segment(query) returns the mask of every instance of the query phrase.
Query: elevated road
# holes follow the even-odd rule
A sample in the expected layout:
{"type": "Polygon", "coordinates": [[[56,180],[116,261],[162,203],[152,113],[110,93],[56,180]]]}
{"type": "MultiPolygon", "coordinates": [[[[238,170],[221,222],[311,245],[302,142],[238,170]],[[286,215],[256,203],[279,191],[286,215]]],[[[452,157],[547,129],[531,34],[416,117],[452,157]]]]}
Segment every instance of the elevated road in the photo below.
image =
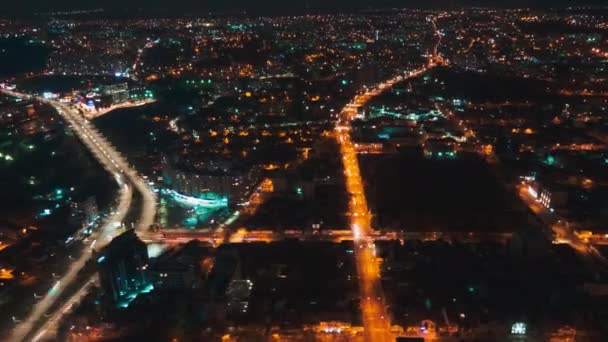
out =
{"type": "MultiPolygon", "coordinates": [[[[135,229],[142,239],[149,239],[151,234],[148,229],[154,222],[156,213],[156,196],[146,183],[128,163],[100,133],[85,119],[76,111],[72,109],[66,104],[4,89],[0,91],[8,95],[28,99],[33,99],[53,106],[96,159],[115,179],[119,188],[116,207],[113,212],[100,227],[90,238],[94,243],[94,249],[101,249],[121,232],[120,228],[133,204],[133,190],[137,191],[142,196],[141,213],[135,229]]],[[[63,314],[67,306],[71,305],[70,300],[76,300],[74,296],[70,297],[66,303],[61,303],[62,310],[57,310],[48,316],[48,312],[67,288],[74,283],[80,271],[93,255],[93,248],[86,248],[81,254],[73,258],[65,273],[46,296],[36,303],[29,315],[16,325],[9,340],[19,342],[33,338],[37,340],[43,338],[49,322],[57,322],[63,314]],[[42,325],[41,329],[35,328],[42,325]]],[[[86,286],[94,280],[94,276],[85,282],[86,286]]],[[[79,289],[76,294],[81,298],[83,290],[79,289]]]]}
{"type": "MultiPolygon", "coordinates": [[[[375,253],[371,223],[371,215],[366,200],[355,149],[350,136],[350,123],[359,107],[395,84],[409,78],[418,76],[434,66],[445,64],[435,48],[429,58],[427,66],[385,81],[355,97],[341,112],[335,131],[339,143],[347,181],[347,190],[351,196],[349,205],[352,231],[355,248],[356,265],[359,277],[362,317],[365,333],[366,341],[387,342],[394,339],[390,332],[390,319],[388,314],[380,280],[380,265],[375,253]]],[[[75,110],[65,104],[3,89],[0,89],[4,93],[21,98],[34,99],[52,105],[71,127],[80,139],[104,168],[114,176],[119,187],[117,206],[113,213],[93,235],[96,249],[103,248],[120,232],[119,228],[133,204],[133,190],[137,191],[142,197],[141,215],[137,223],[136,230],[140,238],[147,241],[158,240],[158,236],[147,229],[154,223],[156,212],[156,196],[141,177],[101,134],[75,110]]],[[[68,299],[58,303],[58,299],[68,286],[74,284],[78,273],[92,256],[92,248],[88,248],[67,267],[67,271],[48,294],[36,304],[28,316],[14,328],[10,340],[15,342],[44,340],[48,337],[47,333],[54,329],[65,313],[86,294],[87,287],[95,281],[95,275],[87,280],[68,299]],[[49,314],[49,310],[54,304],[60,304],[56,310],[49,314]]],[[[432,20],[434,32],[440,36],[437,26],[432,20]]]]}

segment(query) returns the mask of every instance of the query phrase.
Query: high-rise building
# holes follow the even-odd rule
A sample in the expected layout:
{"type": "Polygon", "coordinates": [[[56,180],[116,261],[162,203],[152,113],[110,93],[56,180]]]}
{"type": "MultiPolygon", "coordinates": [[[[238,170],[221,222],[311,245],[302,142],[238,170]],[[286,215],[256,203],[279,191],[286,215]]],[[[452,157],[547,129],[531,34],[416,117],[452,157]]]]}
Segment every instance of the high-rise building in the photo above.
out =
{"type": "Polygon", "coordinates": [[[187,171],[176,168],[166,155],[161,158],[163,182],[167,188],[185,196],[212,199],[223,198],[231,205],[240,202],[248,197],[244,197],[259,180],[259,172],[255,169],[243,170],[234,165],[231,161],[221,160],[208,160],[205,166],[195,170],[191,170],[187,171]]]}
{"type": "Polygon", "coordinates": [[[129,230],[117,237],[106,247],[101,251],[97,260],[101,285],[107,297],[112,299],[113,303],[125,307],[140,293],[150,291],[152,288],[148,279],[146,272],[148,265],[148,257],[147,248],[144,242],[139,239],[133,230],[129,230]]]}

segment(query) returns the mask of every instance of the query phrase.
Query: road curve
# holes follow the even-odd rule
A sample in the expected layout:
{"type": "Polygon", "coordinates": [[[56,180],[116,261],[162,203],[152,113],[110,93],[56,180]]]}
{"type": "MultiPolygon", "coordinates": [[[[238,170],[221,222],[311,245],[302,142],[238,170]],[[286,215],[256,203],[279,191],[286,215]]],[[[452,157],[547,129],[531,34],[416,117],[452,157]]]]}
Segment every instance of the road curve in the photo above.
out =
{"type": "MultiPolygon", "coordinates": [[[[95,249],[101,249],[120,233],[120,227],[133,204],[133,190],[140,192],[142,199],[142,210],[135,229],[142,239],[148,239],[148,228],[154,223],[156,212],[156,196],[146,183],[118,152],[113,147],[93,126],[78,113],[65,104],[55,101],[50,101],[27,94],[19,93],[0,88],[1,92],[11,96],[35,100],[52,105],[70,126],[75,133],[100,164],[115,178],[119,188],[116,208],[97,231],[89,239],[96,241],[95,249]]],[[[79,289],[76,294],[48,317],[44,316],[65,290],[69,286],[75,281],[80,270],[92,256],[92,248],[85,248],[81,254],[73,258],[73,262],[67,268],[67,272],[56,283],[52,291],[35,304],[28,316],[16,325],[10,337],[10,341],[20,342],[31,336],[36,340],[42,339],[50,324],[56,324],[67,308],[82,297],[83,288],[79,289]],[[42,328],[33,329],[43,321],[42,328]]],[[[94,280],[94,276],[86,282],[84,288],[94,280]]]]}

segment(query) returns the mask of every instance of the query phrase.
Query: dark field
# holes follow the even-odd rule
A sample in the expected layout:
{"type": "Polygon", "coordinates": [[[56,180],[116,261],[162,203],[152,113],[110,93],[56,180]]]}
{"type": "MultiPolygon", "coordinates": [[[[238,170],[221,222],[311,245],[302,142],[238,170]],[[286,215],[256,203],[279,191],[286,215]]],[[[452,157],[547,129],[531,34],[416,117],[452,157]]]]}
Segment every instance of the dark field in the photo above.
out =
{"type": "Polygon", "coordinates": [[[0,40],[0,77],[10,77],[17,76],[24,73],[41,71],[44,68],[49,49],[44,45],[30,41],[26,38],[4,38],[0,40]]]}
{"type": "Polygon", "coordinates": [[[375,227],[409,231],[480,232],[496,233],[501,232],[510,232],[526,225],[526,212],[513,193],[507,192],[484,163],[473,156],[464,156],[451,160],[427,160],[418,152],[408,152],[398,155],[384,156],[361,156],[360,161],[369,204],[374,215],[375,227]]]}
{"type": "Polygon", "coordinates": [[[255,216],[246,222],[246,226],[252,229],[310,229],[313,224],[321,223],[321,228],[326,229],[349,229],[348,218],[345,214],[348,209],[348,198],[344,191],[343,187],[334,185],[318,186],[315,192],[315,197],[311,199],[273,198],[269,199],[266,203],[262,204],[255,216]]]}

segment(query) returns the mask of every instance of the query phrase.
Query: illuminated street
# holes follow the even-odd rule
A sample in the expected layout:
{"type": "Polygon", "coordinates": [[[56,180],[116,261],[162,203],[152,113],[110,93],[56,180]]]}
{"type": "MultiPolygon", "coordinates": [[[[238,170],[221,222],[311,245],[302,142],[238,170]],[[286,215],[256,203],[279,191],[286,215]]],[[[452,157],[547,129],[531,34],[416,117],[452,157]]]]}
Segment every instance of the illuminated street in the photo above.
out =
{"type": "MultiPolygon", "coordinates": [[[[336,135],[340,145],[346,178],[347,190],[351,197],[349,205],[350,211],[352,233],[354,238],[356,264],[359,279],[360,295],[360,308],[367,341],[391,341],[390,322],[385,303],[380,280],[380,261],[375,257],[373,241],[370,237],[371,229],[371,214],[367,206],[362,179],[360,173],[356,152],[350,136],[348,122],[353,118],[355,111],[348,106],[341,113],[341,125],[336,128],[336,135]]],[[[356,98],[354,103],[360,105],[371,96],[371,92],[356,98]]]]}
{"type": "Polygon", "coordinates": [[[83,115],[87,120],[91,120],[109,113],[117,109],[121,109],[132,108],[147,105],[156,101],[152,99],[143,99],[145,100],[137,101],[127,102],[110,106],[110,107],[99,110],[91,111],[83,110],[83,115]]]}
{"type": "Polygon", "coordinates": [[[242,342],[467,342],[606,341],[605,309],[608,304],[608,130],[608,11],[592,1],[544,0],[535,5],[499,0],[483,5],[461,0],[433,4],[400,0],[347,2],[342,0],[197,2],[192,0],[173,5],[109,0],[98,6],[68,0],[10,2],[0,10],[0,220],[0,342],[205,341],[242,342]]]}
{"type": "MultiPolygon", "coordinates": [[[[354,118],[358,108],[364,105],[372,98],[381,94],[396,84],[405,80],[422,75],[430,68],[443,63],[437,52],[438,40],[426,66],[393,78],[381,83],[357,96],[341,111],[335,131],[340,147],[346,180],[347,191],[351,197],[349,204],[349,212],[355,247],[355,255],[360,287],[360,308],[367,341],[392,341],[394,337],[390,331],[391,323],[389,314],[387,310],[380,278],[380,266],[381,260],[376,257],[372,233],[371,219],[372,215],[368,207],[356,151],[350,135],[351,128],[350,123],[354,118]]],[[[433,20],[431,20],[434,30],[439,38],[438,28],[433,20]]]]}
{"type": "Polygon", "coordinates": [[[594,261],[599,261],[605,265],[608,265],[608,260],[590,243],[579,238],[574,231],[575,225],[560,217],[553,211],[543,206],[535,196],[535,192],[526,184],[520,184],[517,189],[521,199],[540,220],[548,227],[550,227],[554,235],[553,243],[566,243],[579,253],[592,265],[594,261]]]}
{"type": "Polygon", "coordinates": [[[33,335],[32,342],[43,341],[47,339],[51,339],[56,335],[57,329],[63,318],[73,308],[80,303],[90,290],[90,287],[96,283],[96,276],[94,278],[88,281],[75,293],[50,315],[44,324],[33,335]]]}
{"type": "MultiPolygon", "coordinates": [[[[350,210],[351,226],[355,247],[355,255],[360,287],[360,307],[367,341],[391,341],[393,337],[390,332],[390,318],[386,308],[380,277],[380,260],[376,258],[372,236],[371,213],[368,207],[355,148],[350,136],[350,122],[354,117],[357,108],[365,103],[371,98],[379,94],[404,78],[400,76],[381,84],[377,88],[358,96],[341,112],[339,124],[336,128],[336,136],[339,142],[346,179],[347,191],[352,196],[349,204],[350,210]]],[[[417,76],[426,71],[426,67],[408,74],[409,77],[417,76]]]]}
{"type": "MultiPolygon", "coordinates": [[[[147,185],[111,145],[84,119],[65,104],[38,99],[54,106],[57,111],[68,123],[81,140],[105,169],[113,175],[120,189],[116,207],[113,213],[100,228],[89,238],[96,242],[94,246],[95,250],[99,250],[109,243],[119,232],[124,220],[132,205],[133,186],[141,194],[143,199],[141,216],[137,224],[137,231],[145,238],[149,235],[148,228],[154,221],[156,210],[156,196],[147,185]]],[[[11,337],[11,341],[22,341],[29,336],[43,337],[46,327],[33,334],[34,327],[42,321],[56,322],[61,316],[63,310],[59,310],[50,317],[43,317],[67,287],[74,282],[78,274],[85,264],[92,256],[93,248],[87,249],[80,256],[73,258],[73,262],[64,275],[58,281],[52,292],[48,294],[36,304],[29,315],[16,326],[11,337]]],[[[29,99],[29,95],[2,90],[9,95],[29,99]]],[[[80,296],[75,295],[64,305],[68,306],[77,301],[80,296]]]]}

